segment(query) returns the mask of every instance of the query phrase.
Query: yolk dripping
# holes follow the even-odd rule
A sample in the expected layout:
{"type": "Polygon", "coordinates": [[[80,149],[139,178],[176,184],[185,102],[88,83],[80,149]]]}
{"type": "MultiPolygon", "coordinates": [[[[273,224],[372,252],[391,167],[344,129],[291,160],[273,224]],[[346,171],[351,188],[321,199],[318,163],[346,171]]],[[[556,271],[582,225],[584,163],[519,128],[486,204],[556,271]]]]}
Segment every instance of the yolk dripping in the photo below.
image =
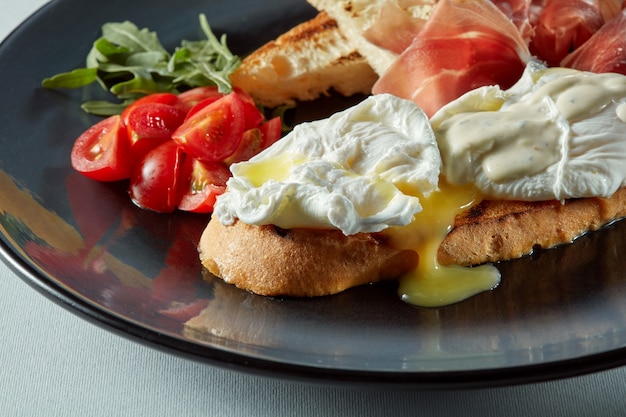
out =
{"type": "Polygon", "coordinates": [[[461,211],[480,201],[480,195],[473,186],[452,186],[441,180],[439,191],[433,193],[427,198],[420,198],[424,210],[416,215],[412,223],[406,226],[390,228],[386,233],[390,236],[392,244],[401,249],[414,249],[419,255],[419,264],[416,269],[410,271],[400,278],[399,293],[405,302],[424,307],[436,307],[456,303],[484,291],[492,289],[498,285],[500,278],[500,272],[492,265],[484,265],[470,268],[453,265],[446,266],[438,264],[437,255],[438,248],[453,224],[455,216],[461,211]]]}

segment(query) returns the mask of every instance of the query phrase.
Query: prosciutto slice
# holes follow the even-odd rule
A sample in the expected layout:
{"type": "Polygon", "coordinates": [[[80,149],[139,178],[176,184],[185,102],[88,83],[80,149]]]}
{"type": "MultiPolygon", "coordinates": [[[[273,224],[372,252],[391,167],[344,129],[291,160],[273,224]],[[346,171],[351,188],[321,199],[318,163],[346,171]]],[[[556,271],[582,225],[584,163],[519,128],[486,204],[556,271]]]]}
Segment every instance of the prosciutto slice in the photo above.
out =
{"type": "Polygon", "coordinates": [[[429,7],[433,7],[437,0],[385,0],[381,5],[380,9],[376,17],[368,28],[363,32],[363,36],[370,42],[378,46],[398,54],[402,53],[412,42],[422,29],[427,21],[428,15],[413,14],[411,10],[422,8],[427,11],[429,7]]]}
{"type": "Polygon", "coordinates": [[[528,42],[531,40],[534,35],[534,30],[533,25],[536,20],[532,17],[537,7],[536,3],[543,0],[492,0],[495,5],[511,20],[518,29],[524,40],[528,42]]]}
{"type": "Polygon", "coordinates": [[[544,0],[544,4],[534,25],[534,36],[529,46],[531,52],[550,66],[558,66],[567,54],[581,46],[610,19],[620,11],[620,3],[616,0],[544,0]]]}
{"type": "Polygon", "coordinates": [[[490,0],[439,0],[431,17],[419,34],[374,85],[373,94],[388,93],[414,101],[430,117],[442,106],[470,90],[487,85],[500,85],[504,90],[513,85],[521,75],[530,56],[527,46],[515,25],[490,0]]]}
{"type": "Polygon", "coordinates": [[[585,71],[589,71],[597,73],[614,72],[626,75],[626,8],[610,20],[598,31],[582,46],[572,53],[567,56],[559,65],[585,71]]]}

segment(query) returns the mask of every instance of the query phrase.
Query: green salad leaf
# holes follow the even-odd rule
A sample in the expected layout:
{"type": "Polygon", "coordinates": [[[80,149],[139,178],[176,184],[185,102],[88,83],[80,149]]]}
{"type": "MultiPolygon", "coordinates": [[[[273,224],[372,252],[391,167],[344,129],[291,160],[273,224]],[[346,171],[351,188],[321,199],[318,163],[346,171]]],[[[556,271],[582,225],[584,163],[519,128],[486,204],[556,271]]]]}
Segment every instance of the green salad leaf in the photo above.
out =
{"type": "Polygon", "coordinates": [[[41,86],[51,89],[72,89],[84,87],[96,82],[105,90],[113,94],[118,101],[85,101],[81,107],[88,113],[104,116],[120,113],[126,106],[142,96],[159,92],[178,93],[190,88],[210,85],[217,86],[220,91],[226,93],[233,91],[229,76],[241,63],[240,57],[232,54],[227,45],[226,35],[217,38],[211,29],[205,15],[201,14],[199,18],[201,28],[207,39],[193,41],[185,40],[171,54],[162,46],[156,33],[145,28],[140,30],[133,22],[107,23],[102,26],[102,36],[94,42],[86,58],[85,67],[58,74],[43,80],[41,86]]]}

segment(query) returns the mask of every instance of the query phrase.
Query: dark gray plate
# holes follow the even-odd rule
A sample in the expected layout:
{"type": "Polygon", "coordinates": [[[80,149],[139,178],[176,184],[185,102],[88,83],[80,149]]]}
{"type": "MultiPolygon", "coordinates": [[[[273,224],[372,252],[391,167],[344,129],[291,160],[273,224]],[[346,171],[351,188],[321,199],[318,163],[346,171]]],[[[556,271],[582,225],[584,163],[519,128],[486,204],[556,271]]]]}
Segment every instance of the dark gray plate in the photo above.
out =
{"type": "MultiPolygon", "coordinates": [[[[45,91],[38,86],[44,77],[80,66],[104,22],[128,20],[157,31],[168,50],[179,44],[182,38],[199,39],[198,14],[204,12],[216,33],[227,32],[232,50],[242,55],[315,13],[304,0],[260,1],[172,0],[87,2],[80,0],[55,0],[26,21],[0,46],[0,89],[3,93],[3,110],[0,114],[0,248],[5,261],[34,287],[81,316],[139,342],[206,363],[269,376],[326,383],[335,382],[426,388],[476,387],[527,382],[571,376],[626,364],[626,221],[578,239],[574,244],[499,265],[503,276],[501,287],[459,304],[437,309],[417,309],[399,301],[394,284],[365,286],[331,297],[312,299],[273,299],[251,295],[203,275],[194,249],[207,217],[184,214],[160,215],[136,209],[128,199],[124,184],[99,184],[72,172],[68,157],[74,138],[96,120],[78,109],[82,100],[101,94],[95,88],[71,92],[45,91]],[[189,318],[206,330],[184,326],[189,318]]],[[[347,101],[330,100],[300,107],[298,115],[304,120],[328,113],[328,105],[347,106],[347,101]]]]}

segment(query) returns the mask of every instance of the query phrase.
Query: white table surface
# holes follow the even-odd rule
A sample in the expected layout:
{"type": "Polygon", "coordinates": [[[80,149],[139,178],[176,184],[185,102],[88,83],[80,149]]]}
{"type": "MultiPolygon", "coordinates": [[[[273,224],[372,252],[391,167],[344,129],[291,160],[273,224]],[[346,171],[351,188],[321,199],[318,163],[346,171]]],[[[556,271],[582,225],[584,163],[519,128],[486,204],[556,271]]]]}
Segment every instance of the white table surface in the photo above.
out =
{"type": "MultiPolygon", "coordinates": [[[[621,416],[626,415],[626,367],[575,378],[521,386],[465,391],[375,391],[301,384],[238,373],[185,360],[136,343],[97,327],[55,304],[27,285],[6,266],[0,262],[0,416],[82,416],[182,417],[187,416],[368,416],[391,415],[439,416],[621,416]]],[[[0,0],[0,40],[47,0],[0,0]]]]}

